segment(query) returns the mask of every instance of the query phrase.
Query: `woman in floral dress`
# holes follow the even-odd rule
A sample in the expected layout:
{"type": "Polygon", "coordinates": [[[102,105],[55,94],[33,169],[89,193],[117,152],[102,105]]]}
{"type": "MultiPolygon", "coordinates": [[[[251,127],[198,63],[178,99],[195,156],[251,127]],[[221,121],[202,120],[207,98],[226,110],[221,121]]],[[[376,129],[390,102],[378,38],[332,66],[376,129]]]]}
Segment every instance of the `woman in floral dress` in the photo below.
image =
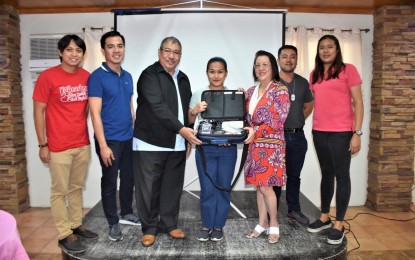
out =
{"type": "Polygon", "coordinates": [[[268,236],[268,242],[272,244],[277,242],[279,238],[279,228],[277,218],[277,203],[275,194],[273,190],[273,186],[283,186],[286,180],[285,155],[284,123],[289,111],[290,100],[287,87],[278,81],[279,77],[278,66],[275,57],[271,53],[264,51],[257,51],[255,58],[253,72],[254,79],[258,83],[247,90],[247,121],[249,125],[246,129],[249,133],[248,137],[245,141],[249,146],[248,154],[245,166],[245,182],[249,185],[253,185],[257,187],[257,203],[259,215],[259,221],[255,228],[247,234],[247,238],[255,238],[265,232],[268,236]]]}

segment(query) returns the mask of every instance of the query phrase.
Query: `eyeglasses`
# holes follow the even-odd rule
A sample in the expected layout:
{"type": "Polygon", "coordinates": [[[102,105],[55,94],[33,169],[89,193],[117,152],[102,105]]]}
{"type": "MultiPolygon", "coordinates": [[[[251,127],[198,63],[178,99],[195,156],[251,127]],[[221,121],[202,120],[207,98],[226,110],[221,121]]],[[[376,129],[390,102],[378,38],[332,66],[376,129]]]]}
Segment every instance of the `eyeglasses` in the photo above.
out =
{"type": "Polygon", "coordinates": [[[270,65],[269,63],[265,63],[261,64],[254,64],[254,69],[260,69],[261,67],[265,69],[267,69],[271,66],[270,65]]]}
{"type": "Polygon", "coordinates": [[[165,55],[168,55],[173,54],[175,56],[180,56],[182,54],[181,51],[168,49],[162,48],[161,49],[165,55]]]}

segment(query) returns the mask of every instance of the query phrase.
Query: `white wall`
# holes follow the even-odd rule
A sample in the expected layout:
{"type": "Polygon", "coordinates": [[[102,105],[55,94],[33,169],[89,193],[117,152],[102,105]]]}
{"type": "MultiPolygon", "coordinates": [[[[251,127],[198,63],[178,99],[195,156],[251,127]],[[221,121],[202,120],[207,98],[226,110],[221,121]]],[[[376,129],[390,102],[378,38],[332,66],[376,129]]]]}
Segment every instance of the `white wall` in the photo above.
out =
{"type": "MultiPolygon", "coordinates": [[[[113,25],[113,13],[84,13],[82,14],[58,14],[20,15],[21,23],[21,51],[23,95],[23,105],[26,137],[30,203],[32,207],[49,207],[49,199],[50,179],[48,170],[38,157],[37,138],[34,130],[32,100],[33,85],[31,79],[31,75],[28,70],[29,56],[29,35],[34,34],[54,34],[81,33],[83,27],[88,26],[97,27],[113,25]]],[[[362,149],[358,155],[353,158],[351,170],[352,186],[352,193],[350,205],[363,205],[366,199],[368,138],[370,111],[370,89],[372,65],[373,15],[357,15],[288,13],[287,18],[287,25],[300,26],[330,28],[336,27],[348,29],[354,27],[371,29],[369,33],[363,35],[364,70],[362,74],[365,111],[362,142],[362,149]]],[[[302,175],[302,185],[301,190],[315,205],[320,206],[319,192],[320,172],[311,137],[311,118],[306,121],[305,131],[309,143],[309,147],[302,175]]],[[[98,160],[92,143],[92,158],[84,195],[84,207],[93,207],[100,199],[100,180],[101,172],[98,160]]],[[[193,151],[187,163],[185,184],[195,179],[186,189],[192,190],[200,190],[198,182],[195,178],[197,176],[193,151]]],[[[236,187],[237,190],[244,189],[243,176],[241,176],[236,187]]],[[[92,128],[90,128],[91,141],[93,141],[92,128]]],[[[205,64],[201,64],[201,70],[204,70],[205,64]]],[[[236,165],[239,167],[239,160],[236,165]]]]}
{"type": "MultiPolygon", "coordinates": [[[[24,123],[25,121],[27,167],[29,182],[29,189],[30,203],[31,207],[49,207],[50,185],[50,177],[48,168],[40,160],[38,155],[37,140],[34,128],[32,98],[33,86],[29,70],[30,46],[30,40],[29,36],[32,34],[52,34],[50,35],[73,33],[80,34],[85,26],[100,27],[113,25],[113,15],[110,13],[103,13],[91,14],[85,13],[83,14],[52,14],[30,15],[20,15],[21,25],[21,53],[22,75],[23,97],[24,123]]],[[[101,172],[98,159],[92,146],[92,158],[90,167],[84,192],[84,207],[93,207],[100,199],[100,182],[101,172]]],[[[92,127],[90,127],[90,139],[93,143],[92,127]]]]}

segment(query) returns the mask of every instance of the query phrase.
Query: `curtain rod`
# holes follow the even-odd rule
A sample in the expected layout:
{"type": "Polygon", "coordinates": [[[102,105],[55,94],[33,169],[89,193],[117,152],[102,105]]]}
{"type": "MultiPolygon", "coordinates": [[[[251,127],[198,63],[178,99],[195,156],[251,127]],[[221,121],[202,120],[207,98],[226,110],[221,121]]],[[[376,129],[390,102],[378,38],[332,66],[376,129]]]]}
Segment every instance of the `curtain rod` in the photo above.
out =
{"type": "MultiPolygon", "coordinates": [[[[322,31],[329,32],[334,32],[335,29],[321,29],[322,31]]],[[[339,30],[342,32],[352,32],[352,29],[341,29],[343,30],[339,30]]],[[[361,32],[363,32],[367,33],[371,30],[369,29],[360,29],[361,32]]],[[[306,28],[307,31],[311,31],[315,30],[315,28],[306,28]]],[[[293,27],[294,30],[297,31],[297,28],[299,27],[293,27]]],[[[287,30],[288,28],[289,27],[284,28],[287,30]]]]}
{"type": "MultiPolygon", "coordinates": [[[[89,29],[94,30],[101,30],[104,28],[102,27],[92,27],[89,29]]],[[[334,29],[322,29],[322,31],[334,32],[334,29]]],[[[360,29],[360,31],[367,33],[371,30],[369,29],[360,29]]],[[[353,30],[349,29],[342,29],[341,32],[350,32],[353,30]]],[[[306,28],[306,30],[311,31],[312,31],[316,28],[306,28]]],[[[297,27],[293,27],[294,30],[297,31],[297,27]]],[[[82,31],[85,32],[85,28],[82,28],[82,31]]],[[[289,27],[284,28],[287,30],[288,28],[289,27]]],[[[113,30],[113,27],[110,28],[113,30]]]]}

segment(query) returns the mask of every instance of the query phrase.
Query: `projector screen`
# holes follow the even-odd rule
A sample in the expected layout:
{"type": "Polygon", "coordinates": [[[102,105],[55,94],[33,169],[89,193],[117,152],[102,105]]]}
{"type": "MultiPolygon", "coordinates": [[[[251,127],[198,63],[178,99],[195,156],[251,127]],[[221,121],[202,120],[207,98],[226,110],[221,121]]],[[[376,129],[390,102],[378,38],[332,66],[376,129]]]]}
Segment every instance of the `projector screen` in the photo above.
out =
{"type": "Polygon", "coordinates": [[[135,84],[143,70],[148,66],[158,60],[157,52],[163,37],[174,36],[179,39],[182,45],[182,55],[179,67],[189,77],[193,91],[208,85],[206,70],[207,61],[214,56],[220,56],[228,62],[228,76],[224,84],[229,88],[233,89],[241,87],[246,89],[254,84],[252,73],[254,55],[259,50],[265,50],[271,52],[277,57],[277,51],[284,41],[285,11],[266,10],[262,11],[254,10],[225,11],[221,10],[211,11],[186,11],[172,10],[149,14],[115,15],[115,24],[119,32],[126,37],[126,53],[123,68],[132,74],[135,84]]]}
{"type": "MultiPolygon", "coordinates": [[[[208,86],[208,80],[206,74],[206,66],[209,59],[216,56],[220,56],[226,60],[228,65],[228,74],[225,84],[229,89],[248,88],[254,85],[252,71],[255,53],[259,50],[265,50],[274,54],[276,58],[279,47],[283,44],[285,31],[285,11],[269,10],[238,10],[226,11],[222,10],[196,11],[171,10],[148,13],[144,11],[137,14],[131,15],[132,11],[127,9],[122,16],[122,10],[113,10],[115,14],[114,28],[125,36],[126,46],[126,53],[122,67],[132,74],[135,84],[144,69],[158,60],[158,51],[162,39],[169,36],[174,36],[179,39],[182,45],[182,55],[179,67],[190,79],[192,91],[208,86]]],[[[200,190],[194,156],[194,151],[186,163],[185,190],[200,190]]],[[[243,173],[234,189],[238,190],[245,189],[243,173]]],[[[235,176],[239,166],[242,150],[242,146],[238,146],[238,159],[235,171],[235,176]]],[[[135,89],[134,102],[137,94],[135,89]]]]}

